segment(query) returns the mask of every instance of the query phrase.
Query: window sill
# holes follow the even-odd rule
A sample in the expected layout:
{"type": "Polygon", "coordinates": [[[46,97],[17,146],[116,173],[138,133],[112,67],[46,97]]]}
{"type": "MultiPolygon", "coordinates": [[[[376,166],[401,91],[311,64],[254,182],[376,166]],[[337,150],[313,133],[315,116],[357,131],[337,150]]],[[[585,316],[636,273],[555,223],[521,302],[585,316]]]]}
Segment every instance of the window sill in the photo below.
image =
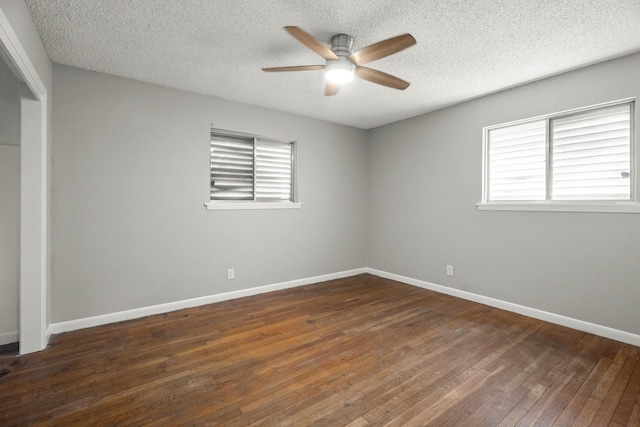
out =
{"type": "Polygon", "coordinates": [[[640,213],[640,204],[631,202],[607,203],[520,203],[504,203],[494,202],[492,203],[480,203],[476,204],[478,210],[495,211],[533,211],[562,212],[579,212],[602,213],[640,213]]]}
{"type": "Polygon", "coordinates": [[[216,202],[209,202],[204,204],[207,210],[244,210],[267,209],[298,209],[302,207],[302,203],[282,202],[222,202],[218,201],[216,202]]]}

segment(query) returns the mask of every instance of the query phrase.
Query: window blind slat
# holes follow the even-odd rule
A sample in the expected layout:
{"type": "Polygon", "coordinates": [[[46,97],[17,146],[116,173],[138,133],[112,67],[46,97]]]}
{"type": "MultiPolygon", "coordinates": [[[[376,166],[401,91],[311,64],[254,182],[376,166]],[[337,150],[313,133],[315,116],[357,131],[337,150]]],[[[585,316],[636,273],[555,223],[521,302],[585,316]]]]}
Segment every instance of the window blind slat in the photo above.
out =
{"type": "Polygon", "coordinates": [[[554,126],[555,139],[566,139],[579,138],[592,135],[599,139],[598,135],[604,135],[612,133],[624,133],[624,131],[628,129],[628,119],[623,121],[599,125],[593,125],[586,120],[575,124],[575,125],[582,124],[582,127],[574,127],[569,129],[561,130],[562,126],[554,126]]]}
{"type": "Polygon", "coordinates": [[[579,148],[569,151],[563,151],[559,152],[554,149],[554,160],[565,160],[569,161],[573,159],[579,159],[600,158],[604,160],[605,157],[623,154],[622,155],[628,156],[630,152],[630,148],[628,144],[626,145],[621,145],[609,147],[593,148],[579,148]]]}
{"type": "Polygon", "coordinates": [[[555,141],[555,150],[557,153],[569,151],[575,151],[596,148],[602,148],[620,146],[628,146],[629,135],[627,131],[626,135],[619,137],[601,138],[589,140],[575,141],[568,144],[563,141],[555,141]]]}
{"type": "MultiPolygon", "coordinates": [[[[605,122],[616,121],[628,114],[629,103],[604,108],[594,109],[577,114],[573,114],[555,119],[558,125],[563,126],[571,127],[573,123],[579,123],[587,120],[594,124],[607,123],[605,122]]],[[[580,124],[579,127],[583,127],[580,124]]]]}
{"type": "Polygon", "coordinates": [[[543,140],[542,143],[537,143],[538,147],[536,147],[503,153],[492,152],[492,157],[496,163],[497,162],[503,160],[507,160],[506,164],[512,162],[512,159],[517,159],[536,158],[541,156],[545,156],[544,146],[540,147],[544,142],[543,140]]]}
{"type": "Polygon", "coordinates": [[[619,175],[623,172],[620,170],[625,171],[630,169],[630,163],[627,161],[614,161],[607,163],[599,163],[594,166],[591,164],[576,164],[560,167],[556,166],[556,170],[554,175],[555,179],[562,178],[562,176],[566,174],[583,173],[591,174],[596,173],[615,173],[619,175]]]}
{"type": "Polygon", "coordinates": [[[502,145],[494,144],[492,148],[493,155],[499,155],[523,151],[533,149],[537,149],[540,147],[540,143],[545,141],[538,138],[534,139],[534,140],[520,144],[502,145]]]}

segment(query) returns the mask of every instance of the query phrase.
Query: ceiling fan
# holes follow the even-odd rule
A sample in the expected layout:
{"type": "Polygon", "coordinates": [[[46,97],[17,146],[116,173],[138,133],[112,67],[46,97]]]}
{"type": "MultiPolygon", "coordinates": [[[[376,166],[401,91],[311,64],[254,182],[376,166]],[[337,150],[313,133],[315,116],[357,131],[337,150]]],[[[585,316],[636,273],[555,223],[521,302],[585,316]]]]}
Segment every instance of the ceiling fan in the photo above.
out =
{"type": "Polygon", "coordinates": [[[346,34],[337,34],[331,37],[331,49],[297,26],[286,26],[285,29],[301,43],[325,59],[325,65],[311,65],[261,68],[266,72],[276,72],[325,70],[325,77],[327,81],[325,89],[325,96],[331,96],[337,94],[340,84],[347,83],[354,79],[354,75],[362,79],[391,88],[402,90],[406,89],[410,83],[389,74],[363,66],[365,64],[398,52],[415,44],[416,40],[409,34],[405,34],[381,41],[363,48],[352,53],[353,37],[346,34]]]}

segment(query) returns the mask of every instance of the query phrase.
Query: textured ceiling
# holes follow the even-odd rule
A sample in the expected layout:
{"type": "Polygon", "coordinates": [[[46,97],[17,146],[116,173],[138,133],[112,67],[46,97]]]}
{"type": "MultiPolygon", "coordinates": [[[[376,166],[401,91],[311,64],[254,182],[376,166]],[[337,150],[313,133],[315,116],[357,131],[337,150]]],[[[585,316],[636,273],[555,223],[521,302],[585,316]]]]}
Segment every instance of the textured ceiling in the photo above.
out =
{"type": "Polygon", "coordinates": [[[26,0],[42,40],[53,62],[320,119],[366,129],[414,116],[499,90],[640,50],[640,0],[430,0],[227,0],[26,0]],[[327,45],[333,34],[342,32],[354,36],[354,49],[407,32],[417,38],[416,46],[366,65],[412,82],[408,90],[400,91],[358,80],[341,89],[337,96],[324,97],[322,72],[264,73],[262,67],[323,64],[324,60],[299,43],[282,28],[287,25],[299,26],[327,45]]]}

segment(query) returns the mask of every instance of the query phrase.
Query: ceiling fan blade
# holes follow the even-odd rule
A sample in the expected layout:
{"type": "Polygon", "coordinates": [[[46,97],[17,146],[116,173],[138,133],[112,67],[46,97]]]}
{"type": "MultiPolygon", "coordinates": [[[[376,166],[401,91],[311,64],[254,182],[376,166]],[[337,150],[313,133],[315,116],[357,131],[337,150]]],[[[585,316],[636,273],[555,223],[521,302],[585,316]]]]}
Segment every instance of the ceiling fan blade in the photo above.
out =
{"type": "Polygon", "coordinates": [[[365,67],[357,66],[355,72],[356,76],[362,79],[378,84],[396,89],[403,90],[407,88],[410,84],[410,83],[389,74],[373,69],[365,67]]]}
{"type": "Polygon", "coordinates": [[[326,67],[323,65],[307,65],[305,66],[290,66],[280,67],[262,68],[263,71],[268,72],[273,72],[294,71],[302,71],[317,70],[321,70],[326,67]]]}
{"type": "Polygon", "coordinates": [[[294,37],[301,43],[319,55],[328,60],[337,60],[339,59],[333,51],[306,32],[298,27],[292,26],[286,26],[285,29],[294,37]]]}
{"type": "Polygon", "coordinates": [[[362,65],[398,52],[415,44],[416,40],[409,34],[406,34],[388,39],[365,47],[355,52],[348,57],[355,65],[362,65]]]}
{"type": "Polygon", "coordinates": [[[325,96],[332,96],[337,94],[339,89],[339,84],[330,82],[327,82],[325,89],[325,96]]]}

